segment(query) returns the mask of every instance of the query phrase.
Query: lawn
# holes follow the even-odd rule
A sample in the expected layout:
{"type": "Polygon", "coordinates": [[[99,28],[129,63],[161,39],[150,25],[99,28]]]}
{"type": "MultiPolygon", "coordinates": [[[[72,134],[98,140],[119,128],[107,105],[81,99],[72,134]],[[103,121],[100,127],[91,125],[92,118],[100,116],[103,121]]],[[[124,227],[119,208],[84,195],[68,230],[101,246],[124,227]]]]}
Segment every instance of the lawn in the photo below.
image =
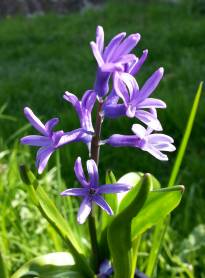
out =
{"type": "MultiPolygon", "coordinates": [[[[95,27],[100,24],[104,27],[107,41],[115,34],[122,31],[129,33],[139,32],[142,38],[135,52],[140,56],[143,49],[149,49],[149,57],[137,77],[140,86],[151,75],[153,71],[161,66],[165,67],[165,77],[156,91],[154,96],[163,99],[167,104],[167,111],[160,111],[160,117],[165,133],[175,138],[175,146],[179,146],[198,84],[205,77],[205,16],[198,13],[191,13],[182,6],[178,5],[161,3],[146,4],[129,1],[110,1],[104,6],[96,10],[92,9],[69,15],[58,15],[50,14],[42,16],[7,18],[0,22],[0,105],[7,104],[5,114],[15,117],[15,121],[4,120],[0,118],[1,129],[0,134],[2,151],[6,149],[15,149],[15,168],[21,162],[28,163],[34,169],[34,152],[29,153],[26,148],[18,146],[18,138],[33,131],[31,129],[15,134],[19,129],[27,124],[23,114],[23,106],[28,106],[44,120],[57,115],[61,120],[60,127],[66,130],[71,130],[79,126],[78,120],[71,106],[63,101],[62,96],[65,90],[81,95],[84,91],[93,87],[96,65],[89,46],[89,42],[95,39],[95,27]]],[[[205,196],[205,145],[205,99],[203,94],[196,120],[187,151],[177,183],[186,185],[186,189],[182,203],[174,213],[172,226],[180,239],[187,237],[194,227],[205,222],[204,200],[205,196]]],[[[170,155],[170,161],[165,163],[157,161],[148,154],[126,148],[120,151],[107,146],[102,149],[100,169],[103,177],[105,169],[112,169],[118,177],[129,170],[133,171],[152,172],[166,186],[176,153],[170,155]]],[[[67,183],[72,184],[74,180],[72,168],[77,155],[85,156],[85,150],[83,146],[75,144],[70,148],[69,144],[60,154],[62,161],[62,169],[63,177],[67,183]]],[[[102,134],[105,139],[111,132],[128,133],[131,125],[125,118],[114,121],[105,122],[102,134]]],[[[14,170],[15,182],[12,181],[14,193],[13,198],[19,193],[18,186],[14,183],[20,184],[17,177],[17,168],[14,170]]],[[[34,252],[43,252],[51,247],[52,243],[47,245],[44,237],[42,247],[34,252]]],[[[11,152],[2,159],[2,165],[11,165],[11,152]]],[[[20,247],[9,250],[17,255],[22,251],[20,247]]],[[[55,156],[49,165],[49,169],[56,164],[55,156]]],[[[24,257],[29,258],[32,254],[26,251],[24,257]]],[[[11,192],[7,183],[7,193],[11,192]]],[[[38,241],[42,238],[39,231],[38,241]]],[[[15,258],[14,263],[19,264],[15,258]]]]}

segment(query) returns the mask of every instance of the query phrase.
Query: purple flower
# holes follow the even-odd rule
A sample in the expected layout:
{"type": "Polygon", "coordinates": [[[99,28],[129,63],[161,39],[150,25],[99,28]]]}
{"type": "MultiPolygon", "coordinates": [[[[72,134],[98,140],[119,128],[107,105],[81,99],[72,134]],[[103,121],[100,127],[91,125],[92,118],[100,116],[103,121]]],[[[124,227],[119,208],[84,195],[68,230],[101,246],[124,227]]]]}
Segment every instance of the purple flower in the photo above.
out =
{"type": "Polygon", "coordinates": [[[161,152],[164,151],[170,152],[175,151],[175,147],[172,143],[174,142],[172,138],[169,136],[162,134],[150,134],[153,130],[149,128],[146,129],[142,126],[138,124],[135,124],[132,126],[132,130],[135,135],[125,135],[115,134],[110,137],[106,140],[102,141],[102,144],[106,143],[111,145],[115,147],[127,147],[125,146],[135,147],[148,152],[155,157],[160,160],[168,160],[168,156],[161,152]]]}
{"type": "Polygon", "coordinates": [[[99,273],[97,276],[99,278],[103,278],[110,277],[113,273],[113,269],[111,263],[107,260],[105,260],[100,264],[99,273]]]}
{"type": "Polygon", "coordinates": [[[45,123],[45,125],[37,118],[30,108],[24,108],[24,113],[26,117],[33,127],[43,135],[32,135],[26,136],[21,139],[21,143],[33,146],[37,146],[41,148],[37,151],[36,162],[36,166],[38,169],[38,173],[41,174],[45,168],[47,164],[50,157],[55,150],[61,146],[75,141],[82,141],[87,134],[82,128],[69,132],[65,132],[61,130],[59,131],[53,131],[53,128],[58,124],[59,120],[58,118],[53,118],[45,123]]]}
{"type": "Polygon", "coordinates": [[[166,104],[162,101],[158,99],[151,98],[149,97],[157,87],[162,77],[164,72],[163,68],[159,68],[145,83],[140,90],[135,79],[131,74],[127,73],[120,73],[116,72],[114,75],[114,90],[110,96],[108,96],[108,100],[103,107],[104,115],[107,117],[113,118],[121,116],[133,117],[137,118],[148,126],[155,130],[162,130],[161,124],[157,118],[156,113],[153,113],[153,109],[160,108],[166,108],[166,104]],[[123,104],[118,104],[119,97],[123,102],[123,104]],[[143,109],[149,109],[147,110],[143,109]]]}
{"type": "Polygon", "coordinates": [[[72,188],[68,189],[61,193],[62,196],[79,196],[84,198],[79,209],[77,219],[80,224],[83,224],[91,211],[93,202],[95,203],[108,213],[109,215],[113,215],[112,209],[110,207],[101,195],[107,193],[107,194],[112,193],[118,193],[126,191],[130,189],[129,185],[123,184],[108,184],[99,186],[99,179],[97,166],[94,160],[87,160],[87,168],[89,179],[87,180],[84,173],[82,166],[81,158],[79,156],[75,163],[74,169],[76,177],[81,184],[83,188],[72,188]]]}
{"type": "Polygon", "coordinates": [[[97,60],[98,66],[97,74],[94,88],[98,95],[102,97],[107,93],[109,89],[108,84],[111,73],[118,71],[124,71],[124,66],[128,63],[133,63],[137,59],[135,55],[130,53],[135,46],[136,46],[140,39],[140,34],[136,33],[129,36],[125,38],[126,34],[125,32],[117,34],[109,43],[104,50],[104,31],[102,27],[98,25],[96,32],[96,42],[92,42],[90,43],[95,59],[97,60]]]}
{"type": "Polygon", "coordinates": [[[91,134],[86,134],[88,135],[84,137],[84,142],[88,142],[87,143],[91,142],[92,138],[92,133],[94,133],[94,129],[93,128],[91,114],[94,104],[96,100],[96,94],[94,91],[90,90],[89,90],[84,93],[84,94],[81,101],[79,101],[77,97],[74,94],[67,92],[66,91],[63,97],[66,101],[70,102],[74,107],[78,115],[80,121],[81,127],[82,128],[90,133],[91,134]]]}

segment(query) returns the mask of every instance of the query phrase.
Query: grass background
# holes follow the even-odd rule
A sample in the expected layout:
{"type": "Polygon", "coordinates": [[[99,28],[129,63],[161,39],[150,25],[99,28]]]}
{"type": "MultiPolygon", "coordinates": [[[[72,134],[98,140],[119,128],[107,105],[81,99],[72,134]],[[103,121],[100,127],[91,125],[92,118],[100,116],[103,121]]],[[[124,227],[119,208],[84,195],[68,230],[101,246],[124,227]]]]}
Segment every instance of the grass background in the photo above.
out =
{"type": "MultiPolygon", "coordinates": [[[[59,127],[70,131],[79,126],[78,120],[72,107],[62,99],[63,92],[67,90],[81,96],[85,90],[92,88],[95,76],[96,64],[89,46],[89,42],[95,39],[95,31],[96,25],[103,25],[107,41],[118,32],[124,31],[128,33],[139,32],[142,37],[135,53],[140,56],[143,49],[149,49],[149,57],[136,78],[140,85],[160,66],[165,67],[165,76],[153,96],[163,99],[167,103],[168,109],[158,112],[165,132],[175,138],[177,148],[180,142],[199,81],[203,80],[205,75],[205,18],[203,14],[192,12],[183,5],[177,5],[157,2],[148,4],[130,0],[128,1],[110,1],[104,6],[96,10],[92,9],[69,15],[58,15],[50,14],[42,16],[6,18],[0,22],[0,104],[8,103],[5,113],[16,118],[16,122],[0,120],[1,149],[13,149],[15,139],[21,136],[14,133],[27,123],[23,115],[23,107],[28,106],[44,120],[57,115],[61,120],[59,127]]],[[[178,180],[178,184],[184,184],[186,188],[182,204],[174,212],[172,228],[178,233],[179,240],[185,237],[200,223],[205,223],[205,208],[204,204],[205,190],[205,131],[205,99],[203,94],[195,124],[187,151],[178,180]]],[[[117,177],[129,171],[138,171],[151,172],[166,186],[171,169],[176,153],[170,155],[170,161],[165,163],[157,161],[148,154],[128,148],[116,149],[106,146],[102,149],[100,166],[102,182],[106,168],[110,168],[116,173],[117,177]]],[[[79,143],[60,149],[63,176],[70,187],[74,181],[74,175],[72,169],[76,156],[80,155],[86,159],[87,155],[85,147],[79,143]]],[[[129,133],[133,120],[120,119],[113,121],[105,121],[102,133],[104,138],[113,133],[129,133]]],[[[31,156],[23,146],[19,148],[17,143],[16,165],[23,161],[29,164],[34,168],[34,159],[35,151],[31,150],[31,156]]],[[[55,157],[53,157],[48,167],[55,166],[55,157]]],[[[9,155],[6,155],[2,163],[7,164],[9,155]]],[[[30,129],[23,133],[28,134],[34,131],[30,129]]],[[[16,191],[18,194],[18,187],[14,187],[16,191]]]]}

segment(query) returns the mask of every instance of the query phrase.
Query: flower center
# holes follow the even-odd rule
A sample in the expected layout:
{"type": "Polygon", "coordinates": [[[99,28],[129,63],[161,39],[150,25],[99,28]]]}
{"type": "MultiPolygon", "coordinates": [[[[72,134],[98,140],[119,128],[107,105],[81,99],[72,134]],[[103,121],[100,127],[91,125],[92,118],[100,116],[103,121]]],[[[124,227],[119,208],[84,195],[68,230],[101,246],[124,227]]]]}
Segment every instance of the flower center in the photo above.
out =
{"type": "Polygon", "coordinates": [[[96,189],[94,188],[90,188],[89,191],[89,195],[93,196],[94,195],[96,194],[96,189]]]}

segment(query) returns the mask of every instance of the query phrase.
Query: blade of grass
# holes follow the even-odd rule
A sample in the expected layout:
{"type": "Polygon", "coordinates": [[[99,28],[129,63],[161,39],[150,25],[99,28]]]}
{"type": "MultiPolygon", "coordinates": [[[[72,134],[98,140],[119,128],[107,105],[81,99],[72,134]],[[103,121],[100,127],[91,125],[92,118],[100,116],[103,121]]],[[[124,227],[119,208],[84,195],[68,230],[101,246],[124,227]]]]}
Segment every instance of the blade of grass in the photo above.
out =
{"type": "MultiPolygon", "coordinates": [[[[185,130],[176,159],[173,168],[171,172],[170,178],[168,183],[168,187],[169,187],[173,186],[175,182],[180,169],[190,136],[198,108],[201,95],[202,92],[203,82],[200,82],[194,100],[188,120],[185,130]]],[[[170,221],[161,220],[159,223],[156,227],[154,233],[152,241],[152,246],[148,261],[146,272],[146,276],[152,277],[153,274],[156,267],[157,263],[158,256],[161,248],[165,232],[168,225],[170,221]]]]}

